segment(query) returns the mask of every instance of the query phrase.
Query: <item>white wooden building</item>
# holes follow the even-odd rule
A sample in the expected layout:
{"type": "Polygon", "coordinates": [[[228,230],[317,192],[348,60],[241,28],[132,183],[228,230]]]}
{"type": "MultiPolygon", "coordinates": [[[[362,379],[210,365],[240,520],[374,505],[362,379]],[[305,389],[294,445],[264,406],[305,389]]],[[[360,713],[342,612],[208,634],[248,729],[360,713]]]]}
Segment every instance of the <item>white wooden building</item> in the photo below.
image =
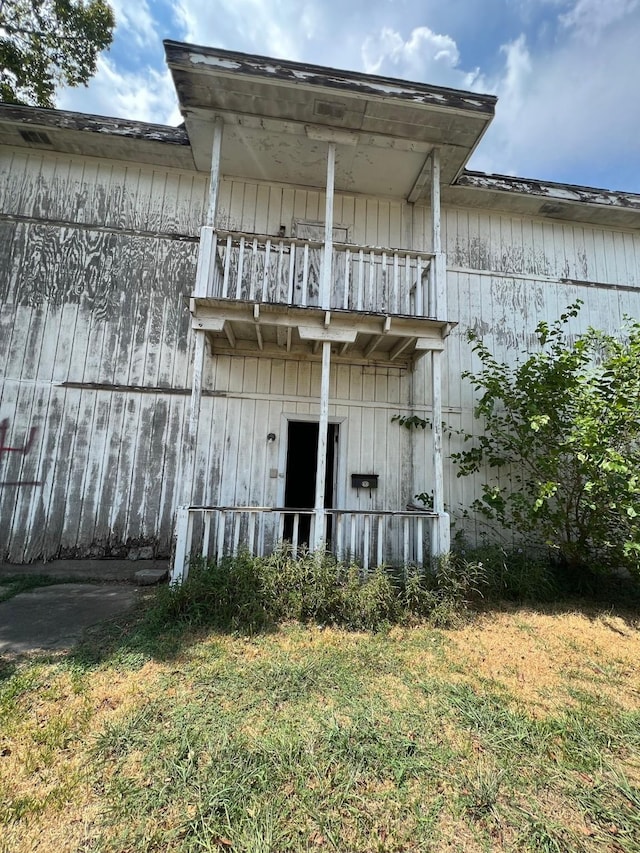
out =
{"type": "Polygon", "coordinates": [[[511,359],[534,344],[533,329],[543,317],[552,320],[579,297],[586,303],[574,326],[618,329],[624,314],[640,317],[640,196],[468,172],[465,165],[493,117],[494,97],[169,42],[164,45],[186,124],[175,128],[0,104],[0,560],[19,562],[63,556],[169,556],[177,529],[176,578],[192,549],[216,555],[245,546],[260,552],[282,540],[321,545],[366,564],[419,562],[449,548],[450,520],[471,503],[478,483],[456,478],[448,457],[452,449],[440,423],[474,432],[473,391],[460,374],[473,366],[465,331],[476,329],[500,357],[511,359]],[[397,413],[427,416],[433,430],[408,432],[390,420],[397,413]],[[427,492],[434,498],[431,510],[416,510],[415,495],[427,492]]]}

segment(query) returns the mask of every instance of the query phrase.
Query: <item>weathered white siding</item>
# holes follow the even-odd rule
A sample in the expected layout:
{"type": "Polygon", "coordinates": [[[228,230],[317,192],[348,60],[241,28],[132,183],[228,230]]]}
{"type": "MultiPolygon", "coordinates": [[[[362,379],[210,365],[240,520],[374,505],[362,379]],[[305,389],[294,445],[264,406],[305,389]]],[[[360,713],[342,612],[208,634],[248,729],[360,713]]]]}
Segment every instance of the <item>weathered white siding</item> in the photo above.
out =
{"type": "MultiPolygon", "coordinates": [[[[222,181],[217,221],[218,227],[228,230],[277,235],[281,225],[285,226],[287,235],[291,234],[296,221],[323,222],[325,210],[325,196],[322,192],[284,186],[226,180],[222,181]]],[[[402,201],[336,193],[334,200],[334,224],[348,229],[348,241],[357,245],[430,250],[430,211],[423,205],[412,205],[402,201]]]]}
{"type": "Polygon", "coordinates": [[[123,163],[105,164],[97,160],[6,150],[0,158],[0,441],[0,559],[19,561],[69,554],[125,554],[138,545],[151,545],[157,554],[167,554],[172,531],[181,437],[190,388],[191,340],[183,295],[191,292],[206,185],[202,177],[123,163]]]}

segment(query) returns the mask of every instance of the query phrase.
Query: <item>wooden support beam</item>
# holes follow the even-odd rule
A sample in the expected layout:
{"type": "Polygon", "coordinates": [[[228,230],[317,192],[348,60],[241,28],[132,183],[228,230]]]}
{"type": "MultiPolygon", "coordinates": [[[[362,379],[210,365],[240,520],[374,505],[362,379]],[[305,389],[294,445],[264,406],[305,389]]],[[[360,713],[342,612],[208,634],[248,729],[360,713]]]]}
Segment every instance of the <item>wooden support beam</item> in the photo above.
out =
{"type": "Polygon", "coordinates": [[[431,153],[425,159],[421,168],[417,176],[412,188],[407,197],[407,201],[410,203],[415,203],[422,197],[431,176],[431,153]]]}
{"type": "Polygon", "coordinates": [[[188,506],[193,502],[193,489],[195,478],[195,458],[197,447],[197,439],[200,409],[201,405],[205,347],[205,331],[197,331],[195,343],[191,394],[186,438],[184,444],[183,466],[182,473],[182,504],[188,506]]]}
{"type": "Polygon", "coordinates": [[[228,341],[231,347],[235,349],[236,343],[236,339],[230,321],[225,321],[223,329],[228,341]]]}
{"type": "Polygon", "coordinates": [[[412,337],[401,338],[401,339],[391,351],[389,355],[390,361],[393,361],[399,356],[411,345],[416,342],[416,338],[412,337]]]}
{"type": "Polygon", "coordinates": [[[364,351],[364,355],[368,358],[373,353],[380,343],[383,337],[388,334],[391,328],[391,317],[387,316],[384,320],[381,333],[375,337],[367,346],[364,351]]]}
{"type": "Polygon", "coordinates": [[[356,340],[357,334],[357,329],[353,328],[346,329],[342,328],[329,328],[328,330],[315,326],[300,325],[298,330],[301,340],[308,340],[325,342],[342,343],[347,342],[352,343],[356,340]]]}
{"type": "Polygon", "coordinates": [[[432,224],[432,251],[439,254],[442,250],[441,245],[441,213],[440,190],[441,171],[440,166],[440,152],[438,148],[434,148],[431,153],[430,157],[431,163],[431,202],[432,224]]]}
{"type": "Polygon", "coordinates": [[[319,551],[324,547],[326,523],[325,500],[325,488],[328,430],[329,389],[330,385],[331,343],[325,340],[322,345],[322,367],[320,401],[317,457],[316,464],[316,483],[314,508],[315,512],[315,520],[313,550],[319,551]]]}
{"type": "Polygon", "coordinates": [[[448,552],[450,548],[450,521],[444,507],[443,464],[442,396],[441,353],[434,350],[431,354],[431,386],[432,408],[433,500],[433,509],[439,516],[432,526],[431,549],[431,555],[435,558],[448,552]]]}
{"type": "Polygon", "coordinates": [[[364,350],[364,356],[367,358],[373,353],[380,343],[382,339],[383,335],[376,335],[364,350]]]}
{"type": "MultiPolygon", "coordinates": [[[[194,324],[196,323],[192,386],[189,415],[184,444],[182,468],[182,505],[187,506],[194,501],[194,493],[198,428],[201,404],[205,349],[205,327],[194,318],[194,324]]],[[[209,193],[204,225],[201,234],[204,238],[204,244],[200,244],[196,290],[197,295],[208,294],[212,273],[212,265],[215,261],[215,236],[214,231],[220,183],[220,164],[223,127],[223,118],[216,117],[214,125],[209,193]]],[[[222,330],[224,325],[220,325],[218,330],[222,330]]]]}

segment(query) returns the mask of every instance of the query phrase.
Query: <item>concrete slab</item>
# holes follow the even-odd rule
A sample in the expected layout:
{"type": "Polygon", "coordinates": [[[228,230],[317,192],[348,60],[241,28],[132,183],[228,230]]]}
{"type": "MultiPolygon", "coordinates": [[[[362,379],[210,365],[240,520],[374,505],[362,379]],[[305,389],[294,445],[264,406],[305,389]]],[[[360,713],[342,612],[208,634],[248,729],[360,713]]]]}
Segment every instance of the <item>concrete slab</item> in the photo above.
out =
{"type": "Polygon", "coordinates": [[[72,559],[23,564],[0,563],[0,584],[3,577],[18,575],[45,575],[50,577],[102,581],[133,581],[135,572],[146,569],[168,571],[168,560],[91,559],[72,559]]]}
{"type": "Polygon", "coordinates": [[[167,569],[153,569],[147,568],[135,572],[134,577],[135,583],[142,586],[155,585],[167,579],[168,573],[167,569]]]}
{"type": "Polygon", "coordinates": [[[71,648],[80,638],[85,629],[106,620],[115,618],[131,611],[138,601],[140,593],[134,586],[121,584],[85,584],[65,583],[21,593],[4,602],[0,602],[0,654],[17,654],[45,650],[61,650],[71,648]]]}

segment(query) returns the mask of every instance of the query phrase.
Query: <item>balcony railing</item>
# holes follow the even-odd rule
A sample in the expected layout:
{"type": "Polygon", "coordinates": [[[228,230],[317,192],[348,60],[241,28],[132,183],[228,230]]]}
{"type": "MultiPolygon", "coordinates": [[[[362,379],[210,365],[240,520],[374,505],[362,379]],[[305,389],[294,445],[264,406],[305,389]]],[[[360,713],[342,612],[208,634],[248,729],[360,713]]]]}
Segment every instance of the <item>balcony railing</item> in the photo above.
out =
{"type": "MultiPolygon", "coordinates": [[[[224,556],[237,554],[241,549],[257,556],[264,556],[287,542],[294,557],[313,540],[317,514],[312,510],[304,509],[235,506],[231,507],[180,507],[178,511],[176,552],[172,572],[172,583],[180,583],[187,576],[190,558],[195,557],[218,560],[224,556]]],[[[326,548],[340,560],[357,562],[365,572],[376,566],[422,566],[429,555],[437,514],[419,511],[371,511],[327,509],[329,536],[326,548]]]]}
{"type": "Polygon", "coordinates": [[[209,260],[201,268],[207,270],[206,281],[201,282],[200,295],[258,302],[304,306],[429,317],[436,317],[436,299],[433,254],[411,250],[362,247],[350,244],[333,243],[331,281],[328,306],[321,304],[321,270],[324,251],[322,242],[305,239],[263,236],[245,233],[203,229],[201,252],[209,260]]]}

